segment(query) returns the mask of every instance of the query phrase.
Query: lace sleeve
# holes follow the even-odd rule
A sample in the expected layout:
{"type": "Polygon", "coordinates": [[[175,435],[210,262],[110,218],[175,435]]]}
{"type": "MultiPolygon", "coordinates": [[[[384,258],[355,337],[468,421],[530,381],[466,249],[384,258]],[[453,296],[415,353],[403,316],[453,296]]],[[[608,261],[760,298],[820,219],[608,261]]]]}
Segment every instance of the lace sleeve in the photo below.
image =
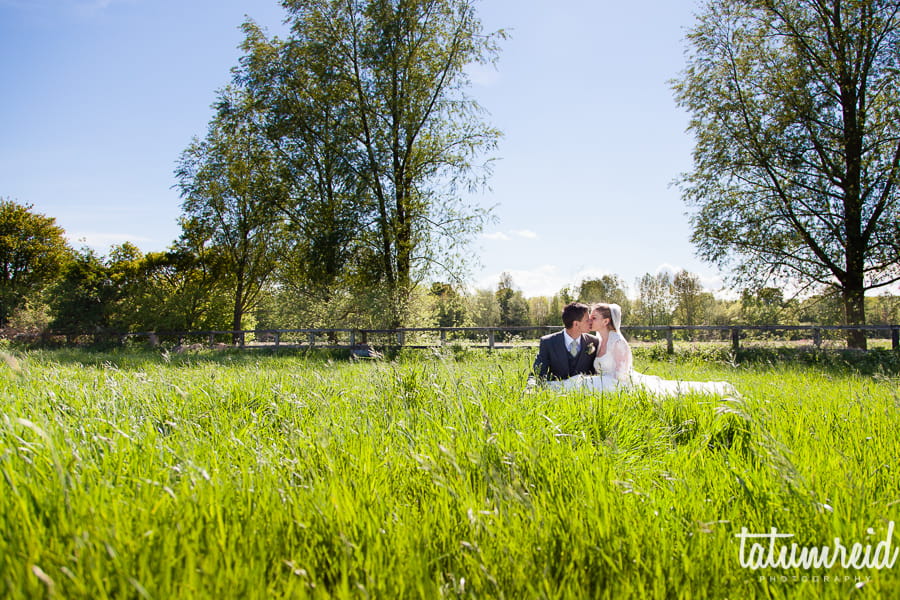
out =
{"type": "Polygon", "coordinates": [[[615,365],[615,378],[620,381],[626,380],[630,376],[632,367],[632,356],[629,344],[622,338],[618,336],[611,350],[615,365]]]}

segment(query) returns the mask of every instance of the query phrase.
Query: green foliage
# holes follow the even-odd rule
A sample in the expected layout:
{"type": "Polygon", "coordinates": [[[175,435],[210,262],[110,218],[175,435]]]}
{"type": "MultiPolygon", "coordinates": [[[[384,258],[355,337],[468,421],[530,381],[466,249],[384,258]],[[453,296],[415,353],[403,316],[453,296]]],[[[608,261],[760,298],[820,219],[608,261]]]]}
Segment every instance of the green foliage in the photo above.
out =
{"type": "Polygon", "coordinates": [[[459,189],[483,182],[488,167],[474,162],[493,148],[500,133],[482,122],[479,106],[464,94],[469,83],[465,68],[470,63],[490,62],[497,55],[496,34],[484,35],[471,0],[432,0],[343,2],[338,0],[284,1],[292,31],[286,40],[270,39],[252,22],[245,23],[244,56],[235,78],[255,107],[258,128],[277,152],[277,168],[287,196],[279,203],[295,238],[281,275],[300,305],[343,305],[342,298],[366,295],[368,319],[393,328],[407,322],[415,286],[431,273],[449,274],[459,281],[467,263],[463,249],[484,224],[488,212],[461,199],[459,189]]]}
{"type": "Polygon", "coordinates": [[[890,460],[900,452],[897,379],[868,378],[816,367],[650,362],[638,355],[638,367],[647,373],[733,381],[744,397],[724,401],[693,395],[661,401],[640,393],[604,396],[521,393],[531,356],[524,353],[481,354],[464,362],[410,355],[393,362],[357,362],[231,352],[176,355],[60,351],[5,355],[0,365],[0,463],[6,489],[0,496],[0,594],[4,597],[388,598],[482,597],[503,598],[844,598],[853,594],[887,598],[900,584],[897,570],[752,570],[740,568],[737,532],[779,530],[806,547],[883,540],[888,521],[896,521],[900,480],[890,460]]]}
{"type": "Polygon", "coordinates": [[[433,298],[432,321],[437,327],[460,327],[465,325],[467,321],[467,313],[464,298],[451,284],[436,282],[430,286],[429,294],[433,298]]]}
{"type": "Polygon", "coordinates": [[[110,270],[92,249],[85,248],[75,254],[75,258],[66,264],[59,280],[54,287],[51,303],[53,317],[51,328],[62,333],[92,333],[110,330],[110,319],[114,304],[121,295],[121,290],[112,279],[110,270]]]}
{"type": "Polygon", "coordinates": [[[222,287],[227,285],[232,302],[232,318],[229,329],[238,330],[243,328],[244,315],[254,308],[264,287],[272,278],[288,246],[284,231],[283,218],[278,209],[287,193],[286,186],[279,179],[275,152],[255,126],[256,115],[248,96],[227,87],[220,94],[217,113],[211,122],[205,140],[195,140],[182,154],[176,174],[183,199],[182,227],[184,231],[182,245],[192,246],[198,256],[213,258],[220,272],[229,275],[222,287]]]}
{"type": "MultiPolygon", "coordinates": [[[[767,287],[755,291],[743,290],[741,297],[741,322],[753,325],[793,324],[794,320],[788,315],[792,313],[796,314],[796,310],[792,310],[792,303],[784,299],[782,289],[767,287]]],[[[816,319],[815,323],[822,323],[816,319]]]]}
{"type": "Polygon", "coordinates": [[[495,295],[499,312],[499,320],[497,324],[503,326],[522,326],[528,324],[528,305],[521,290],[516,288],[511,276],[509,273],[504,272],[501,276],[495,295]]]}
{"type": "Polygon", "coordinates": [[[631,321],[650,326],[670,325],[676,302],[673,287],[672,276],[664,271],[654,275],[646,272],[637,282],[638,294],[638,299],[634,306],[635,315],[631,321]]]}
{"type": "Polygon", "coordinates": [[[597,279],[586,279],[581,282],[578,289],[577,300],[590,304],[601,302],[610,303],[617,303],[623,308],[623,312],[629,312],[632,303],[625,293],[624,283],[618,275],[604,275],[597,279]]]}
{"type": "Polygon", "coordinates": [[[500,321],[500,307],[497,298],[496,291],[490,290],[477,289],[469,296],[470,312],[474,325],[478,327],[490,327],[497,326],[500,321]]]}
{"type": "MultiPolygon", "coordinates": [[[[840,292],[847,323],[865,323],[864,291],[895,283],[900,277],[900,195],[897,190],[900,125],[895,112],[900,95],[896,50],[900,35],[895,3],[875,0],[807,2],[775,0],[726,0],[706,3],[687,37],[690,44],[687,68],[675,87],[677,102],[692,114],[690,128],[697,138],[693,170],[681,179],[684,198],[694,209],[692,238],[703,258],[734,271],[736,280],[752,288],[785,279],[840,292]]],[[[847,341],[854,347],[865,347],[865,337],[851,332],[847,341]]]]}
{"type": "Polygon", "coordinates": [[[29,300],[36,302],[41,291],[55,280],[69,256],[70,251],[64,237],[64,230],[56,225],[54,218],[32,212],[32,206],[19,204],[8,199],[0,199],[0,327],[5,326],[15,310],[29,300]]]}
{"type": "Polygon", "coordinates": [[[193,331],[207,329],[229,329],[231,310],[226,291],[221,287],[227,279],[213,261],[202,259],[190,252],[180,249],[143,255],[134,245],[127,243],[112,248],[109,257],[103,259],[87,248],[83,250],[66,266],[58,283],[53,287],[50,302],[51,322],[49,328],[57,332],[74,333],[168,331],[193,331]]]}
{"type": "Polygon", "coordinates": [[[687,348],[677,348],[671,356],[663,344],[644,347],[635,347],[633,351],[636,362],[645,361],[666,362],[673,365],[698,364],[708,363],[749,368],[783,368],[790,365],[811,367],[835,375],[860,375],[864,376],[879,375],[891,377],[900,376],[900,353],[890,349],[874,348],[866,351],[837,349],[795,348],[779,346],[742,348],[735,353],[729,346],[694,346],[687,348]]]}
{"type": "Polygon", "coordinates": [[[685,270],[680,270],[673,278],[672,288],[675,304],[674,316],[673,320],[675,324],[692,326],[707,322],[708,314],[712,312],[712,306],[715,300],[712,294],[704,291],[698,276],[685,270]]]}

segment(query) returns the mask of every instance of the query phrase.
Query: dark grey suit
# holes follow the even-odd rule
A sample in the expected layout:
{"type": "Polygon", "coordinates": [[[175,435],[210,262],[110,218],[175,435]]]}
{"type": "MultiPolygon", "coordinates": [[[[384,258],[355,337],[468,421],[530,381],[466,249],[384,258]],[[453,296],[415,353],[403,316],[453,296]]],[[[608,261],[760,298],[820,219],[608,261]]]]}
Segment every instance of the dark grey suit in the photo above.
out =
{"type": "Polygon", "coordinates": [[[595,374],[593,364],[599,344],[599,340],[596,336],[589,334],[582,334],[580,340],[581,346],[577,355],[572,357],[566,345],[564,331],[541,337],[538,354],[533,365],[533,374],[541,379],[564,379],[580,373],[589,374],[595,374]]]}

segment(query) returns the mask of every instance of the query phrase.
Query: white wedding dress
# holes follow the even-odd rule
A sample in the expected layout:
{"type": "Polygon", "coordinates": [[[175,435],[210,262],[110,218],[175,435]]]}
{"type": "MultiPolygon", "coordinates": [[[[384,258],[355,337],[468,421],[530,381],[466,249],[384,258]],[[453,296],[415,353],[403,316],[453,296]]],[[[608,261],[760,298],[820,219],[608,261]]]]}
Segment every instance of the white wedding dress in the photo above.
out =
{"type": "Polygon", "coordinates": [[[594,365],[595,375],[577,375],[562,381],[550,381],[551,388],[562,391],[579,390],[591,392],[607,392],[624,391],[639,388],[658,396],[676,396],[688,393],[702,393],[721,396],[737,395],[737,391],[731,383],[720,381],[703,382],[693,381],[667,380],[657,376],[643,374],[633,370],[631,351],[626,339],[617,331],[610,331],[605,354],[595,358],[594,365]]]}

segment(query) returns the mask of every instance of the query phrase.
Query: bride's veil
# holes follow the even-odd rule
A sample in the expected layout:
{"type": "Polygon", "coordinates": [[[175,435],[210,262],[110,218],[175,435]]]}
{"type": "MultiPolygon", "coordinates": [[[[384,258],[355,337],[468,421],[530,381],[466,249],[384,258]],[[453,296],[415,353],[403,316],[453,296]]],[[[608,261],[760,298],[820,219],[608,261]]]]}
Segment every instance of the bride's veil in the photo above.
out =
{"type": "Polygon", "coordinates": [[[622,313],[621,306],[615,303],[610,303],[609,306],[612,323],[615,329],[624,344],[623,353],[617,356],[617,371],[628,374],[629,376],[633,376],[633,358],[630,347],[621,331],[622,313]]]}
{"type": "Polygon", "coordinates": [[[621,327],[622,315],[622,310],[619,304],[613,303],[608,304],[610,310],[612,322],[615,329],[625,340],[624,335],[622,335],[621,327]]]}

